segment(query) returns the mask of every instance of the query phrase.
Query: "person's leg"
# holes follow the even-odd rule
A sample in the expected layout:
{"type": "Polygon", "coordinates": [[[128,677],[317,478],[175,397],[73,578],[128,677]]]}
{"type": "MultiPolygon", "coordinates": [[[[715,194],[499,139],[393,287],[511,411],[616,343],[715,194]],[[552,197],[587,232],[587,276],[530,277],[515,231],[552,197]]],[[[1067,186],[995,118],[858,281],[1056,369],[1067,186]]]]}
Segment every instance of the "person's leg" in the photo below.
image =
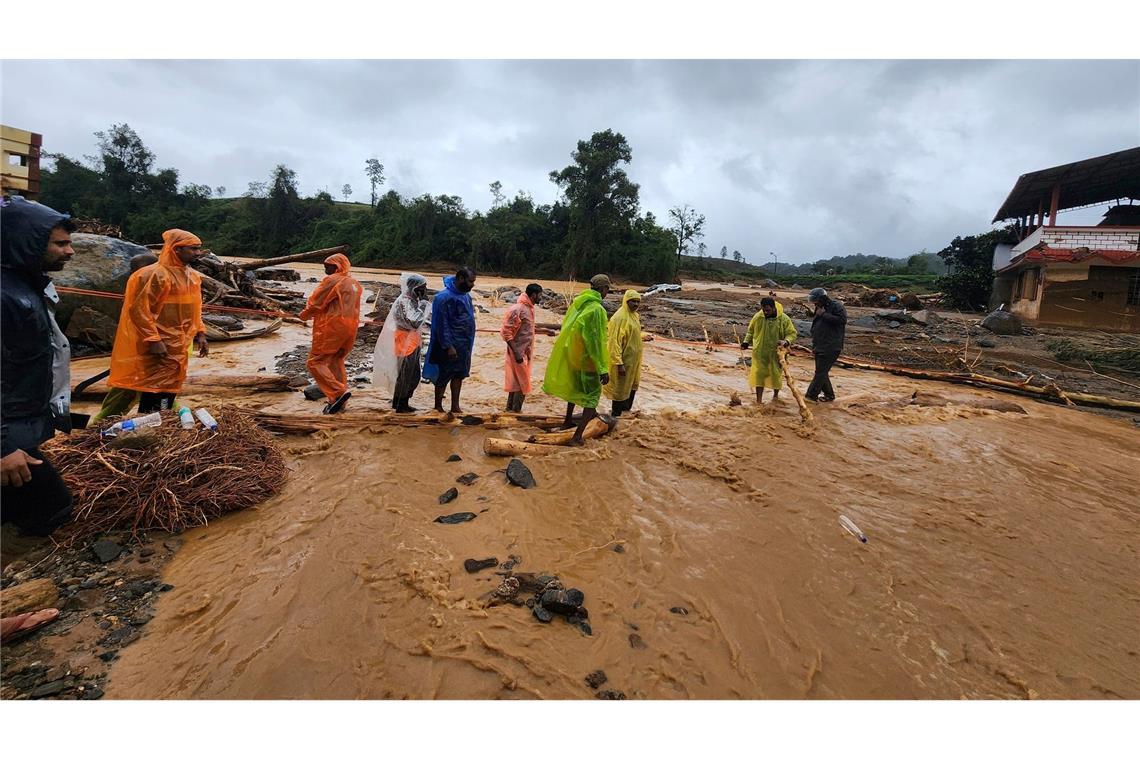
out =
{"type": "Polygon", "coordinates": [[[635,386],[631,391],[629,396],[623,405],[623,411],[627,412],[631,412],[638,389],[635,386]]]}
{"type": "Polygon", "coordinates": [[[506,412],[515,412],[515,398],[517,394],[514,392],[508,392],[506,406],[506,412]]]}
{"type": "Polygon", "coordinates": [[[584,408],[581,420],[575,431],[574,435],[571,442],[574,445],[581,445],[583,442],[583,434],[586,427],[590,420],[597,416],[596,408],[584,408]]]}
{"type": "Polygon", "coordinates": [[[762,403],[763,391],[763,386],[759,386],[755,388],[756,401],[756,405],[760,405],[762,403]]]}
{"type": "Polygon", "coordinates": [[[434,407],[437,412],[444,413],[443,404],[443,399],[448,386],[448,381],[437,381],[434,386],[435,394],[435,405],[434,407]]]}
{"type": "Polygon", "coordinates": [[[139,399],[138,414],[145,414],[172,409],[177,394],[171,393],[153,393],[143,392],[139,394],[139,399]]]}
{"type": "Polygon", "coordinates": [[[773,389],[772,398],[771,400],[773,403],[777,401],[779,396],[780,390],[778,389],[773,389]]]}
{"type": "Polygon", "coordinates": [[[815,352],[814,356],[815,368],[815,372],[811,381],[805,393],[806,398],[816,402],[823,387],[824,378],[826,377],[826,368],[825,356],[815,352]]]}
{"type": "Polygon", "coordinates": [[[315,382],[324,394],[328,403],[332,403],[347,391],[347,383],[340,381],[333,367],[337,354],[310,354],[306,365],[315,382]]]}
{"type": "Polygon", "coordinates": [[[455,414],[461,414],[462,410],[460,406],[460,400],[463,378],[459,377],[455,377],[450,381],[451,397],[451,402],[450,413],[455,414]]]}
{"type": "Polygon", "coordinates": [[[823,379],[821,389],[821,397],[829,401],[834,400],[835,394],[829,375],[831,369],[838,359],[839,355],[838,353],[829,354],[824,357],[823,374],[823,379]]]}
{"type": "Polygon", "coordinates": [[[613,400],[611,406],[611,415],[619,418],[624,408],[624,401],[613,400]]]}
{"type": "Polygon", "coordinates": [[[111,388],[104,397],[99,412],[91,419],[90,424],[97,424],[107,417],[114,416],[121,416],[129,412],[138,400],[139,392],[134,390],[118,388],[111,388]]]}
{"type": "Polygon", "coordinates": [[[71,518],[73,500],[71,493],[58,473],[47,458],[36,448],[25,450],[29,456],[42,461],[41,465],[29,465],[31,480],[20,487],[4,486],[0,495],[0,521],[14,523],[23,533],[38,536],[47,536],[71,518]]]}
{"type": "Polygon", "coordinates": [[[563,425],[563,428],[568,428],[573,426],[572,420],[575,404],[571,402],[567,404],[567,409],[566,414],[563,425]]]}
{"type": "Polygon", "coordinates": [[[524,401],[525,401],[525,394],[521,392],[517,392],[515,400],[515,407],[514,411],[517,413],[522,413],[524,401]]]}

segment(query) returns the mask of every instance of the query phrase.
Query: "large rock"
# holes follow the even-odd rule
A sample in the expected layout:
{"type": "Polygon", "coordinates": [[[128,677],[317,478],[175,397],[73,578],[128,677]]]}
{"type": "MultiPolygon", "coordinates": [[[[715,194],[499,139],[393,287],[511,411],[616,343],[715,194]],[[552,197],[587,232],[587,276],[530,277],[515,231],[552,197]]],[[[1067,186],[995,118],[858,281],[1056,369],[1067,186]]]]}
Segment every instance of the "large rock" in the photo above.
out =
{"type": "Polygon", "coordinates": [[[5,588],[0,594],[0,613],[4,617],[55,607],[59,598],[58,590],[52,580],[48,578],[41,578],[5,588]]]}
{"type": "Polygon", "coordinates": [[[115,335],[117,330],[117,321],[106,314],[87,305],[83,305],[72,312],[65,334],[73,343],[86,345],[99,350],[108,351],[113,347],[115,335]]]}
{"type": "Polygon", "coordinates": [[[944,318],[935,311],[928,309],[922,309],[911,314],[911,317],[917,322],[924,325],[937,325],[944,321],[944,318]]]}
{"type": "MultiPolygon", "coordinates": [[[[61,272],[52,273],[51,280],[59,286],[123,294],[130,272],[129,261],[138,254],[153,253],[144,247],[118,238],[76,232],[72,237],[72,245],[76,253],[61,272]]],[[[105,297],[62,295],[55,315],[61,328],[66,332],[73,313],[82,306],[87,306],[117,321],[122,301],[105,297]]]]}
{"type": "Polygon", "coordinates": [[[923,310],[923,305],[920,299],[913,293],[903,293],[900,298],[901,305],[905,308],[913,310],[923,310]]]}
{"type": "Polygon", "coordinates": [[[1020,319],[1015,315],[1009,312],[1003,311],[993,311],[982,320],[981,326],[998,335],[1020,335],[1022,332],[1022,324],[1020,319]]]}

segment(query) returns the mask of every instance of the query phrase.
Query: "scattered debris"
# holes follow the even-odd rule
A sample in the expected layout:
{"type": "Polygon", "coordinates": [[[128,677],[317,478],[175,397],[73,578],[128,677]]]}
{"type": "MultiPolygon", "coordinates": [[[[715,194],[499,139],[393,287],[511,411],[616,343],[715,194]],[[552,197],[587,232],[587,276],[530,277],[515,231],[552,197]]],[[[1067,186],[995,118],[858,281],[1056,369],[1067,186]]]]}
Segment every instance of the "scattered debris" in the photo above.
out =
{"type": "Polygon", "coordinates": [[[452,487],[438,497],[439,504],[447,504],[453,501],[459,496],[458,488],[452,487]]]}
{"type": "Polygon", "coordinates": [[[595,698],[606,700],[625,700],[626,696],[623,691],[613,690],[605,690],[597,693],[595,698]]]}
{"type": "Polygon", "coordinates": [[[675,606],[670,608],[670,612],[674,614],[683,615],[688,615],[690,611],[686,608],[681,606],[675,606]]]}
{"type": "Polygon", "coordinates": [[[607,676],[604,671],[599,669],[590,673],[585,677],[585,681],[589,688],[596,690],[597,689],[608,681],[607,676]]]}
{"type": "Polygon", "coordinates": [[[469,485],[479,478],[477,474],[473,472],[468,472],[458,477],[455,481],[463,485],[469,485]]]}
{"type": "Polygon", "coordinates": [[[649,647],[638,633],[631,633],[628,638],[631,648],[639,650],[643,650],[649,647]]]}
{"type": "Polygon", "coordinates": [[[482,570],[498,566],[498,560],[494,557],[483,559],[484,560],[468,559],[464,561],[464,569],[469,573],[476,573],[482,570]]]}
{"type": "Polygon", "coordinates": [[[460,512],[444,516],[440,516],[435,519],[434,522],[445,524],[456,524],[466,522],[475,519],[476,515],[470,512],[460,512]]]}

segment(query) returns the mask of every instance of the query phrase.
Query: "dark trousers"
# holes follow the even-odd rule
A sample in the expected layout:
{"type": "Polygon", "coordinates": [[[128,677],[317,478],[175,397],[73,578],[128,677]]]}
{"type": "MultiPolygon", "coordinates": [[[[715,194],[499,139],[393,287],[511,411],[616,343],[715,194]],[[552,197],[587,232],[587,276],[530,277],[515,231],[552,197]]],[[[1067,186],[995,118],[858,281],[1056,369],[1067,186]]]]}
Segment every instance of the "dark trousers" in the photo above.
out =
{"type": "Polygon", "coordinates": [[[825,398],[834,399],[835,395],[829,376],[829,372],[839,357],[840,351],[823,353],[815,353],[815,374],[805,394],[808,398],[816,399],[822,394],[825,398]]]}
{"type": "Polygon", "coordinates": [[[629,397],[623,401],[613,401],[611,413],[615,417],[619,416],[624,412],[631,411],[637,391],[635,388],[631,392],[629,397]]]}
{"type": "Polygon", "coordinates": [[[159,411],[172,409],[176,394],[170,393],[154,393],[144,392],[140,394],[140,398],[138,410],[139,414],[147,414],[159,411]]]}
{"type": "Polygon", "coordinates": [[[42,460],[43,464],[30,466],[31,480],[20,487],[4,486],[0,491],[0,521],[14,523],[25,534],[46,536],[70,519],[72,510],[72,495],[59,474],[44,455],[36,448],[24,450],[31,457],[42,460]]]}

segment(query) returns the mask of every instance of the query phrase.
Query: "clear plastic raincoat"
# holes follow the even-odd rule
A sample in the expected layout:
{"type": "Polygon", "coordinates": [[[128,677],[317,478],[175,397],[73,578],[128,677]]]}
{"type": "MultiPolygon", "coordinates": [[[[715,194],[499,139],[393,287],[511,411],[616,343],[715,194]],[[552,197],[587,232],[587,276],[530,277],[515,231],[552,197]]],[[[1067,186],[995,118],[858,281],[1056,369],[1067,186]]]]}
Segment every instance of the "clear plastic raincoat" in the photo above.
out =
{"type": "Polygon", "coordinates": [[[607,318],[600,294],[592,289],[587,289],[573,300],[563,320],[560,333],[554,344],[544,377],[543,391],[565,401],[587,408],[596,408],[601,394],[600,375],[608,372],[609,362],[606,344],[607,318]]]}
{"type": "Polygon", "coordinates": [[[631,300],[641,301],[641,294],[632,289],[625,292],[622,305],[609,320],[607,347],[611,365],[609,383],[602,389],[606,396],[614,401],[626,401],[631,393],[639,387],[643,352],[639,314],[630,310],[627,306],[631,300]],[[619,366],[624,367],[624,376],[618,370],[619,366]]]}
{"type": "Polygon", "coordinates": [[[184,230],[173,229],[163,232],[163,245],[158,262],[138,270],[128,280],[111,357],[108,386],[150,393],[178,393],[185,379],[194,337],[206,330],[202,321],[201,274],[182,263],[173,250],[177,247],[202,245],[198,237],[184,230]],[[158,341],[166,346],[166,355],[150,354],[148,348],[158,341]]]}
{"type": "Polygon", "coordinates": [[[349,273],[351,267],[347,257],[339,253],[326,258],[324,263],[336,266],[336,273],[326,276],[310,295],[306,307],[299,315],[301,319],[313,319],[312,343],[307,366],[315,381],[330,403],[347,391],[345,359],[353,347],[360,319],[360,302],[363,288],[349,273]]]}
{"type": "Polygon", "coordinates": [[[535,315],[533,302],[524,292],[519,295],[515,304],[511,305],[504,314],[500,334],[506,345],[504,389],[509,393],[519,392],[530,395],[532,386],[531,371],[535,333],[535,315]],[[515,356],[516,352],[524,358],[522,362],[516,361],[515,356]]]}
{"type": "Polygon", "coordinates": [[[777,358],[776,350],[778,341],[783,340],[794,342],[797,336],[797,332],[790,318],[781,312],[769,320],[761,310],[750,321],[744,340],[752,345],[752,363],[749,375],[750,388],[782,389],[782,373],[777,358]]]}
{"type": "Polygon", "coordinates": [[[420,329],[427,317],[431,305],[430,301],[418,299],[414,294],[415,289],[426,284],[426,279],[418,274],[404,272],[400,278],[400,293],[390,309],[374,350],[374,386],[387,395],[394,395],[400,375],[400,368],[410,355],[416,354],[417,370],[419,353],[422,341],[420,329]]]}

